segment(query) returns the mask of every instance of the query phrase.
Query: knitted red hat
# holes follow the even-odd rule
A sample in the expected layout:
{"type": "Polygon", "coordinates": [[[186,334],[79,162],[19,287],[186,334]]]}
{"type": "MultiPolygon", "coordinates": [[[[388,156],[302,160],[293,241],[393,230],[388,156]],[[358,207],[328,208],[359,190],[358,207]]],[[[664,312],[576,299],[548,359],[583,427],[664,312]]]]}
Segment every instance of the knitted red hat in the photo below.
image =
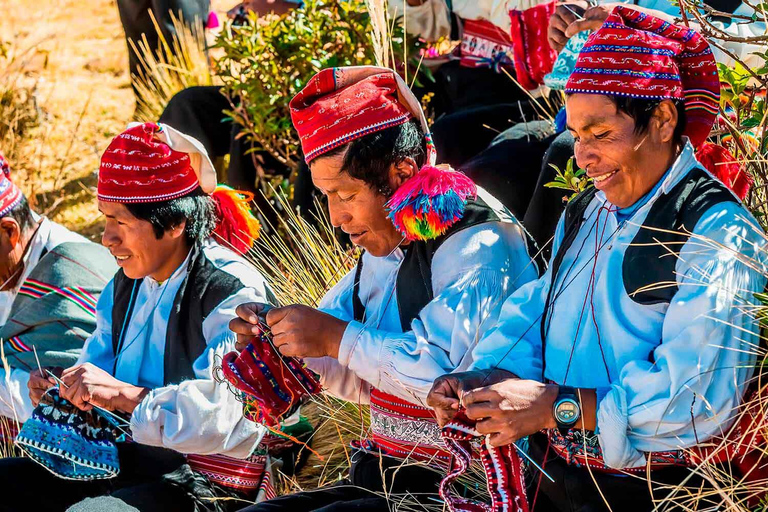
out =
{"type": "MultiPolygon", "coordinates": [[[[321,154],[371,133],[402,124],[415,117],[420,121],[425,134],[430,133],[425,118],[418,101],[399,75],[387,68],[367,66],[324,69],[316,74],[289,104],[293,123],[299,135],[307,164],[321,154]]],[[[430,147],[430,162],[434,164],[433,152],[430,147]]]]}
{"type": "Polygon", "coordinates": [[[715,60],[708,43],[698,32],[683,26],[672,24],[628,7],[616,6],[599,30],[591,34],[580,53],[575,68],[566,85],[565,93],[585,93],[653,99],[681,99],[685,100],[686,118],[685,133],[696,148],[706,140],[717,116],[720,92],[720,84],[715,60]]]}
{"type": "Polygon", "coordinates": [[[21,190],[10,180],[10,168],[4,157],[0,154],[0,217],[7,215],[21,200],[23,196],[21,190]]]}
{"type": "Polygon", "coordinates": [[[201,143],[195,139],[163,124],[130,124],[128,129],[113,139],[101,159],[98,183],[98,200],[108,202],[131,203],[153,203],[183,197],[199,188],[215,200],[219,221],[214,233],[218,241],[239,253],[244,253],[251,248],[258,235],[260,224],[249,209],[253,194],[217,185],[215,169],[201,143]]]}
{"type": "Polygon", "coordinates": [[[147,203],[167,200],[187,195],[201,185],[205,193],[212,193],[216,183],[215,173],[208,157],[191,151],[188,146],[194,147],[190,137],[185,137],[166,126],[162,126],[152,123],[132,125],[125,131],[113,139],[102,157],[99,171],[98,190],[98,199],[107,202],[134,203],[147,203]],[[204,169],[207,175],[200,179],[193,164],[192,154],[196,156],[196,162],[201,163],[205,160],[207,165],[198,165],[199,169],[204,169]],[[171,143],[174,134],[180,144],[171,143]],[[212,181],[209,173],[213,172],[212,181]]]}

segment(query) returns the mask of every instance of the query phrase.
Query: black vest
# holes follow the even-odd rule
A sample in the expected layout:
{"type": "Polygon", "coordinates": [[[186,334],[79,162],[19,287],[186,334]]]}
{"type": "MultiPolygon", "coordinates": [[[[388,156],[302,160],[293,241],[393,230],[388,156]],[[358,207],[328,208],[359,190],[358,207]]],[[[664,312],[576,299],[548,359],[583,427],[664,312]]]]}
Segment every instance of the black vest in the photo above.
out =
{"type": "MultiPolygon", "coordinates": [[[[404,259],[398,271],[396,283],[396,292],[401,326],[404,332],[409,331],[412,322],[423,308],[433,299],[431,264],[434,255],[441,245],[451,236],[467,228],[489,222],[495,222],[501,220],[497,213],[481,199],[476,199],[467,203],[463,217],[442,235],[432,240],[412,242],[404,249],[404,259]]],[[[353,291],[353,312],[355,320],[362,321],[364,317],[365,307],[359,296],[360,280],[363,264],[362,254],[357,264],[353,291]]]]}
{"type": "MultiPolygon", "coordinates": [[[[193,369],[194,362],[204,351],[207,345],[202,329],[203,321],[223,300],[241,290],[245,286],[238,278],[218,268],[206,257],[200,245],[193,248],[183,281],[175,297],[168,322],[164,355],[164,385],[176,384],[184,380],[196,378],[193,369]]],[[[117,357],[126,341],[124,337],[134,309],[136,297],[141,281],[128,278],[120,268],[114,279],[114,301],[112,311],[112,337],[115,360],[114,375],[117,365],[117,357]]]]}
{"type": "MultiPolygon", "coordinates": [[[[678,290],[676,283],[675,267],[678,259],[677,255],[704,213],[716,204],[739,201],[722,183],[700,168],[689,171],[668,193],[660,195],[652,205],[642,225],[625,253],[622,265],[622,275],[625,290],[636,303],[643,305],[669,303],[678,290]],[[668,283],[671,285],[649,290],[637,291],[659,283],[668,283]]],[[[557,275],[565,255],[575,239],[584,220],[585,211],[596,194],[596,189],[591,188],[582,192],[569,203],[564,212],[564,233],[562,242],[551,263],[552,275],[541,323],[542,348],[546,343],[547,324],[557,275]]]]}

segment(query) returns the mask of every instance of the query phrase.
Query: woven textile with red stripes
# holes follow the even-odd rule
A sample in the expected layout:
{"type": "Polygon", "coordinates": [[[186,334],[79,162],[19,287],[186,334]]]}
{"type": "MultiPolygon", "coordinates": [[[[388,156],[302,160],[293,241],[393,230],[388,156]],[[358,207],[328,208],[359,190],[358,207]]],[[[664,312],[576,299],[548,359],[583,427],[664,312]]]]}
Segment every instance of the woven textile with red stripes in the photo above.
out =
{"type": "Polygon", "coordinates": [[[514,55],[514,65],[516,72],[516,78],[520,85],[529,90],[535,89],[543,83],[543,77],[552,70],[558,54],[548,44],[547,33],[549,21],[555,9],[555,0],[523,10],[510,10],[511,28],[511,39],[513,43],[514,55]]]}
{"type": "Polygon", "coordinates": [[[484,437],[476,431],[473,421],[470,420],[461,412],[441,430],[445,445],[453,456],[449,472],[440,485],[440,495],[446,503],[451,512],[529,512],[525,487],[523,463],[512,444],[498,448],[491,447],[486,438],[481,441],[477,450],[473,446],[473,441],[484,437]],[[488,491],[491,498],[490,504],[480,502],[456,496],[451,489],[452,484],[467,471],[476,450],[485,471],[488,491]]]}
{"type": "Polygon", "coordinates": [[[252,493],[259,489],[263,481],[267,467],[267,455],[257,455],[248,459],[242,460],[220,455],[196,455],[190,454],[186,456],[187,462],[192,470],[205,476],[213,483],[245,493],[252,493]]]}

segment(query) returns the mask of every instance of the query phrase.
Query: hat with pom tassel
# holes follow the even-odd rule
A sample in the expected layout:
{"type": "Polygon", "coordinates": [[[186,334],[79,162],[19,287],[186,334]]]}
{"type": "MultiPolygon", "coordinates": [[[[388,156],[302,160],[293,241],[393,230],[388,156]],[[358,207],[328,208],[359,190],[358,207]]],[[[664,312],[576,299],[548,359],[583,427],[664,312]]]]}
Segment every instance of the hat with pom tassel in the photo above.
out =
{"type": "Polygon", "coordinates": [[[477,187],[467,176],[446,166],[436,167],[437,156],[425,115],[418,100],[400,76],[389,68],[370,66],[356,66],[325,69],[316,74],[290,102],[292,121],[300,137],[307,164],[327,152],[369,134],[417,119],[425,135],[427,150],[427,162],[416,174],[401,185],[386,204],[391,221],[407,240],[427,240],[441,235],[461,218],[467,201],[477,195],[477,187]]]}
{"type": "Polygon", "coordinates": [[[199,141],[164,124],[146,123],[131,123],[127,130],[115,137],[101,157],[98,182],[98,200],[107,202],[130,203],[155,203],[170,200],[188,195],[199,189],[214,199],[219,221],[214,233],[217,239],[237,252],[243,253],[250,249],[258,236],[260,224],[249,209],[253,194],[217,184],[216,171],[203,145],[199,141]]]}

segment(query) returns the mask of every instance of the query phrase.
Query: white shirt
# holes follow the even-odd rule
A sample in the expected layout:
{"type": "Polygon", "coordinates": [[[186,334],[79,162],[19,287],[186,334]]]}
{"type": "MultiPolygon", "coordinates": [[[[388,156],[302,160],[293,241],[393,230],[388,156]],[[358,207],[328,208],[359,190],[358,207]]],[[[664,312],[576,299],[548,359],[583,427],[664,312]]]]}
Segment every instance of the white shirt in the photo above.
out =
{"type": "MultiPolygon", "coordinates": [[[[0,292],[0,325],[7,321],[14,300],[23,283],[41,259],[43,252],[51,251],[60,244],[68,242],[85,243],[89,241],[85,238],[46,218],[33,213],[34,221],[40,221],[40,225],[30,242],[24,258],[24,269],[16,287],[11,290],[0,292]]],[[[11,418],[23,422],[27,420],[34,408],[29,397],[27,385],[29,378],[29,372],[23,369],[15,368],[8,374],[4,368],[0,367],[0,416],[11,418]]]]}
{"type": "MultiPolygon", "coordinates": [[[[236,316],[235,307],[246,302],[267,302],[267,287],[264,278],[240,256],[209,239],[203,246],[204,255],[219,269],[237,277],[246,286],[237,293],[223,300],[203,321],[202,328],[207,348],[194,362],[193,369],[197,378],[164,387],[164,356],[168,320],[173,302],[185,275],[190,257],[162,284],[149,277],[143,279],[138,289],[133,314],[127,327],[122,349],[117,360],[115,378],[128,383],[152,389],[132,413],[131,429],[134,440],[143,444],[169,448],[182,453],[221,454],[239,458],[248,457],[260,441],[265,431],[264,427],[244,418],[241,404],[226,385],[214,379],[214,367],[220,366],[222,357],[235,348],[236,337],[228,328],[229,321],[236,316]]],[[[103,291],[97,307],[97,329],[86,343],[77,364],[89,362],[111,373],[115,365],[112,335],[113,280],[103,291]]]]}
{"type": "MultiPolygon", "coordinates": [[[[644,452],[672,450],[694,446],[727,426],[752,371],[758,328],[744,308],[754,302],[753,293],[762,291],[766,283],[762,253],[767,240],[758,224],[738,201],[716,204],[702,215],[685,245],[670,249],[679,253],[675,267],[677,290],[669,304],[640,305],[629,296],[622,278],[624,255],[656,199],[667,192],[698,164],[688,142],[656,193],[620,226],[614,212],[602,211],[598,224],[594,224],[599,208],[608,204],[603,193],[599,191],[585,212],[585,222],[564,257],[555,290],[561,290],[566,279],[570,282],[556,300],[548,324],[545,379],[570,386],[597,389],[598,399],[597,422],[599,439],[606,464],[617,469],[645,465],[644,452]],[[598,235],[605,247],[592,262],[598,235]],[[589,293],[593,262],[595,281],[593,294],[589,293]]],[[[476,346],[474,368],[485,369],[499,367],[526,379],[542,378],[540,320],[552,276],[549,269],[542,278],[523,286],[505,302],[498,325],[476,346]]],[[[555,235],[554,255],[564,235],[562,216],[555,235]]]]}
{"type": "Polygon", "coordinates": [[[360,283],[360,299],[367,310],[365,323],[354,321],[352,301],[355,271],[348,273],[321,301],[320,309],[349,323],[341,341],[338,360],[332,358],[306,359],[308,366],[320,375],[324,389],[333,395],[349,401],[367,403],[371,386],[414,403],[423,404],[434,380],[445,373],[464,370],[469,366],[471,349],[482,335],[494,325],[504,299],[521,285],[536,278],[536,268],[529,257],[522,228],[496,200],[481,190],[482,199],[511,222],[492,222],[466,228],[449,237],[434,254],[432,262],[432,285],[434,298],[411,324],[411,330],[404,332],[401,325],[395,289],[397,274],[404,257],[403,250],[397,249],[388,257],[374,257],[365,252],[360,283]]]}

